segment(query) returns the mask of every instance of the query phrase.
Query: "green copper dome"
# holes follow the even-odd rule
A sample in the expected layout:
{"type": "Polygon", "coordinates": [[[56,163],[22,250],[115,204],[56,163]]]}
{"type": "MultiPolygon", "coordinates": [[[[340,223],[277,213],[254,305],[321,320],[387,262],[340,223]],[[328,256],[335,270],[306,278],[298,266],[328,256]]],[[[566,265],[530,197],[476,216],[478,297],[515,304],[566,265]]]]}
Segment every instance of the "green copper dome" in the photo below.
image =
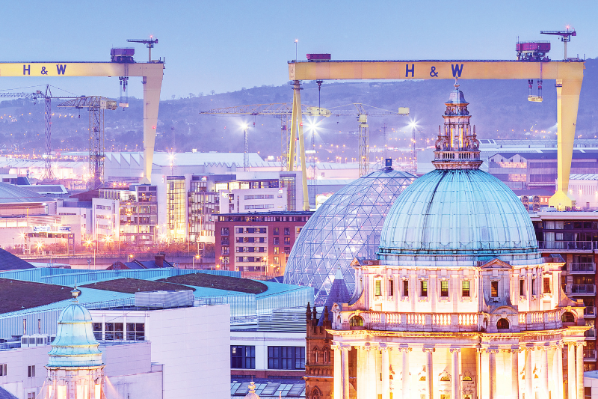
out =
{"type": "Polygon", "coordinates": [[[96,367],[102,365],[102,355],[99,349],[99,344],[94,336],[92,326],[92,318],[88,310],[77,302],[77,297],[80,291],[76,290],[73,291],[74,301],[62,311],[59,317],[56,337],[52,344],[52,349],[49,353],[49,361],[47,367],[52,368],[77,368],[96,367]]]}

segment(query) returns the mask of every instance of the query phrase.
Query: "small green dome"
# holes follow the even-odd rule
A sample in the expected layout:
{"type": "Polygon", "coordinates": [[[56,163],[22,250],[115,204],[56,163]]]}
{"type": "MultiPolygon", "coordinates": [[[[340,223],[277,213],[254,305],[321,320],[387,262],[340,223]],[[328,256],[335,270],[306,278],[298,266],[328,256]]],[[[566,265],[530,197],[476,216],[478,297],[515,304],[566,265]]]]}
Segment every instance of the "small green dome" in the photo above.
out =
{"type": "Polygon", "coordinates": [[[52,349],[49,353],[49,362],[47,367],[51,368],[74,367],[93,367],[102,366],[102,355],[99,349],[99,344],[94,336],[92,326],[92,318],[88,310],[77,302],[77,297],[80,291],[73,290],[74,301],[61,312],[58,322],[57,335],[55,339],[52,343],[52,349]]]}

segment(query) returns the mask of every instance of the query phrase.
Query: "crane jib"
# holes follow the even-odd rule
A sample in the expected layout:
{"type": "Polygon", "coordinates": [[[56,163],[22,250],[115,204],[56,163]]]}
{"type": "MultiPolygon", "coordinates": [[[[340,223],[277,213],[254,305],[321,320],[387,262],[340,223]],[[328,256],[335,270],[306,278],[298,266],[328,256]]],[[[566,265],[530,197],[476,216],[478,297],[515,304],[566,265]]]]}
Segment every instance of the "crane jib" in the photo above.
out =
{"type": "MultiPolygon", "coordinates": [[[[50,72],[51,67],[44,65],[35,65],[33,72],[34,76],[47,76],[50,72]]],[[[67,68],[67,64],[55,64],[56,71],[56,75],[65,75],[67,68]]],[[[23,76],[31,76],[32,70],[31,64],[23,64],[23,76]]]]}

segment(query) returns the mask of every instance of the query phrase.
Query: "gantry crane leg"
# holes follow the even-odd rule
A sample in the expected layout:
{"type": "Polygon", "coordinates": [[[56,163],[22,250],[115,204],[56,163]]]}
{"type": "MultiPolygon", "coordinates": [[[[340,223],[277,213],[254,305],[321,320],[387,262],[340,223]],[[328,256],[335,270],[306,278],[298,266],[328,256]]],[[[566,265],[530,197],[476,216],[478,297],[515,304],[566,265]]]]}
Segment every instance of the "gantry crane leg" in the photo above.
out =
{"type": "Polygon", "coordinates": [[[291,125],[290,123],[291,130],[287,158],[287,163],[288,171],[293,171],[295,166],[294,164],[295,152],[295,143],[297,136],[298,121],[298,116],[301,112],[300,89],[301,91],[300,81],[296,80],[293,83],[293,98],[291,120],[291,125]]]}
{"type": "MultiPolygon", "coordinates": [[[[359,175],[360,177],[368,174],[369,162],[369,138],[368,125],[360,120],[359,129],[359,175]]],[[[360,119],[367,117],[364,115],[360,115],[360,119]]],[[[366,121],[368,119],[363,119],[366,121]]]]}
{"type": "Polygon", "coordinates": [[[45,125],[46,147],[45,169],[43,177],[44,180],[50,181],[54,179],[52,168],[52,155],[51,132],[52,129],[51,124],[51,115],[52,117],[51,108],[51,101],[52,95],[49,84],[48,86],[47,84],[45,96],[44,102],[45,100],[45,125]]]}
{"type": "Polygon", "coordinates": [[[151,177],[157,125],[160,96],[163,74],[161,70],[151,75],[143,76],[143,88],[144,102],[143,111],[144,155],[144,175],[141,181],[142,185],[151,183],[151,177]]]}
{"type": "Polygon", "coordinates": [[[556,193],[549,200],[549,205],[554,207],[561,208],[568,206],[572,206],[572,201],[567,193],[568,189],[576,125],[580,94],[582,83],[582,79],[556,79],[557,93],[557,137],[558,153],[557,158],[558,162],[557,166],[558,170],[557,189],[556,193]]]}

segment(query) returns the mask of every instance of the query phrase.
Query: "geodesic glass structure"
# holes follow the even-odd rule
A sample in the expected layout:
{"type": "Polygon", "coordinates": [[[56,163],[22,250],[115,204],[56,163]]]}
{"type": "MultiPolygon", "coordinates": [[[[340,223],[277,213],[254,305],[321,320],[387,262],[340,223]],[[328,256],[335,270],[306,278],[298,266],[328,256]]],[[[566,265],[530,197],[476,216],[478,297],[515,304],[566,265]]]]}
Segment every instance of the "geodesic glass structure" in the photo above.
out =
{"type": "Polygon", "coordinates": [[[352,294],[355,284],[354,271],[349,265],[355,257],[375,259],[380,241],[380,235],[386,215],[399,195],[416,178],[412,174],[385,168],[362,177],[349,184],[330,197],[311,217],[303,228],[292,249],[285,270],[284,283],[314,287],[315,304],[319,306],[324,304],[333,282],[337,267],[341,270],[348,289],[352,294]]]}

